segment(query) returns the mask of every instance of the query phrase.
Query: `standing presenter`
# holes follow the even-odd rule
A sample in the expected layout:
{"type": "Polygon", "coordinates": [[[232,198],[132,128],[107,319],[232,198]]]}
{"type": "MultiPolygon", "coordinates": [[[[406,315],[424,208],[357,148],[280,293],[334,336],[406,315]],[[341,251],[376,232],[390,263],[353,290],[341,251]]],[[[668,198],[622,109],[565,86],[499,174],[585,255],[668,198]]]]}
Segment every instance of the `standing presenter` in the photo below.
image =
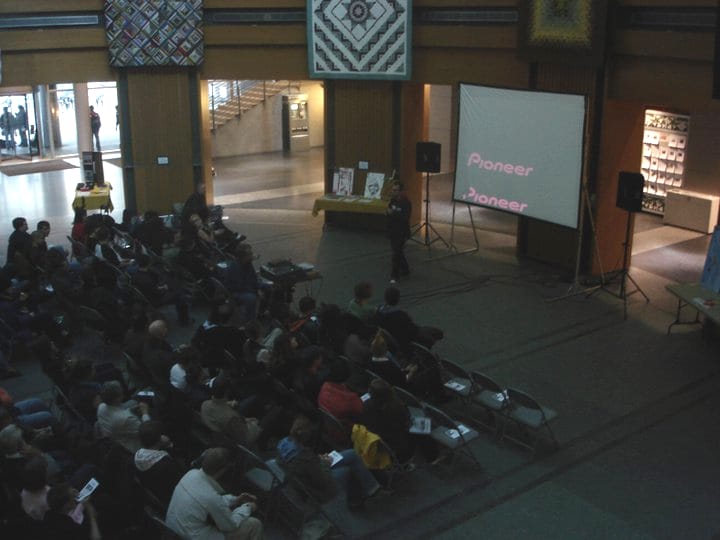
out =
{"type": "Polygon", "coordinates": [[[411,204],[404,192],[403,185],[400,181],[394,181],[391,190],[391,196],[386,213],[388,217],[388,231],[392,253],[392,260],[391,283],[395,283],[400,276],[407,276],[410,272],[409,267],[404,252],[404,247],[406,242],[410,237],[410,228],[409,223],[411,212],[411,204]]]}

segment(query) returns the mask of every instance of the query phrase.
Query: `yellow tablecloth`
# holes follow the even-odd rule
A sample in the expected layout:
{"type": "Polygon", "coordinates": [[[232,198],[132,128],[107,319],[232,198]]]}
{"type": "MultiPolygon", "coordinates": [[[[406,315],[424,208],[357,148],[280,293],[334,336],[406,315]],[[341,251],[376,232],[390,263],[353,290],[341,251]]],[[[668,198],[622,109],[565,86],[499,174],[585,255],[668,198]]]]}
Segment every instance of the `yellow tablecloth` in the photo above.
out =
{"type": "Polygon", "coordinates": [[[110,211],[114,209],[111,199],[110,193],[112,189],[112,185],[107,181],[103,187],[97,186],[90,191],[76,191],[74,200],[72,204],[73,209],[85,208],[87,210],[98,210],[98,209],[110,211]]]}
{"type": "Polygon", "coordinates": [[[359,197],[343,196],[326,196],[315,200],[312,212],[313,216],[317,216],[320,210],[343,212],[378,214],[385,215],[389,201],[381,199],[368,199],[359,197]]]}

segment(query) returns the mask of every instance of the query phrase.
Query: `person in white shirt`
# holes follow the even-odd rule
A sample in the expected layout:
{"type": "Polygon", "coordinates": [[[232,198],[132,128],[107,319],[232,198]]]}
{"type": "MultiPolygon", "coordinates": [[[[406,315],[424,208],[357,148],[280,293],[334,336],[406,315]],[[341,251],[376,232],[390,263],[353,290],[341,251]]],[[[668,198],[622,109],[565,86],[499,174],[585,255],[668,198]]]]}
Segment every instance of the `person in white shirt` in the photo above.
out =
{"type": "Polygon", "coordinates": [[[101,395],[102,402],[98,405],[96,430],[100,436],[110,438],[134,454],[141,447],[138,433],[140,424],[151,419],[148,413],[148,405],[144,403],[137,404],[130,402],[123,404],[122,400],[123,392],[120,383],[116,381],[109,381],[104,383],[101,395]]]}
{"type": "Polygon", "coordinates": [[[223,448],[212,448],[205,451],[202,461],[202,469],[192,469],[184,475],[175,488],[167,511],[166,524],[185,540],[257,540],[262,538],[263,528],[261,521],[250,516],[256,509],[255,497],[247,493],[236,496],[229,494],[223,494],[223,490],[217,480],[224,474],[231,465],[230,452],[223,448]]]}

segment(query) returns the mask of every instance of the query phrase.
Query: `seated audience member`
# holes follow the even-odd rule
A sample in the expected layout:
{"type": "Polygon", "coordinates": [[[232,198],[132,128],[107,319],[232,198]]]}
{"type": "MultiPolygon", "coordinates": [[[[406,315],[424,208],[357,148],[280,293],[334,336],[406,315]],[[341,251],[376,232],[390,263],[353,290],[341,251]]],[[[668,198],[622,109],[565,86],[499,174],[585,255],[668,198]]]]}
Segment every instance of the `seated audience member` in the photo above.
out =
{"type": "Polygon", "coordinates": [[[324,374],[325,370],[323,349],[317,346],[304,347],[299,352],[299,360],[292,383],[292,389],[300,396],[304,398],[314,406],[318,401],[318,396],[322,385],[324,381],[324,374]]]}
{"type": "Polygon", "coordinates": [[[323,304],[318,313],[318,319],[320,324],[319,333],[319,344],[325,348],[337,354],[343,354],[346,341],[350,334],[346,324],[346,320],[343,318],[341,309],[336,304],[323,304]]]}
{"type": "MultiPolygon", "coordinates": [[[[83,208],[75,210],[74,220],[73,218],[71,233],[70,235],[72,239],[82,244],[87,245],[87,235],[85,225],[85,219],[87,215],[87,211],[83,208]]],[[[77,258],[85,253],[80,250],[82,249],[73,245],[73,256],[77,258]]]]}
{"type": "Polygon", "coordinates": [[[240,444],[246,446],[251,446],[256,442],[262,430],[256,418],[244,418],[234,407],[238,403],[228,400],[230,388],[228,380],[223,376],[218,376],[213,381],[211,387],[211,399],[204,402],[201,407],[201,418],[204,425],[217,435],[218,440],[228,442],[233,445],[240,444]]]}
{"type": "Polygon", "coordinates": [[[187,386],[186,385],[185,395],[187,399],[187,404],[192,411],[199,411],[202,403],[210,399],[211,395],[210,389],[205,380],[204,374],[200,365],[192,363],[187,369],[185,375],[187,386]]]}
{"type": "Polygon", "coordinates": [[[306,296],[300,299],[298,303],[299,312],[299,317],[294,321],[289,324],[288,328],[291,333],[298,337],[301,342],[311,345],[317,345],[319,342],[319,323],[315,312],[316,308],[316,302],[312,297],[306,296]]]}
{"type": "Polygon", "coordinates": [[[162,427],[159,422],[151,420],[140,425],[139,430],[139,436],[141,447],[134,455],[134,462],[137,477],[141,485],[159,499],[166,507],[169,503],[174,489],[186,470],[168,453],[168,449],[172,448],[172,442],[162,434],[162,427]]]}
{"type": "Polygon", "coordinates": [[[6,265],[12,264],[16,253],[26,254],[30,248],[31,240],[28,230],[27,220],[23,217],[17,217],[12,220],[12,225],[14,230],[9,236],[8,241],[6,265]]]}
{"type": "Polygon", "coordinates": [[[94,254],[96,258],[102,261],[105,261],[114,266],[119,266],[124,263],[126,263],[115,250],[112,244],[112,231],[103,225],[92,234],[97,242],[94,249],[94,254]]]}
{"type": "Polygon", "coordinates": [[[372,354],[369,369],[373,372],[392,385],[406,388],[408,379],[412,374],[417,366],[408,366],[407,370],[401,369],[395,361],[391,359],[387,350],[387,346],[383,337],[382,333],[378,332],[371,345],[371,350],[372,354]]]}
{"type": "Polygon", "coordinates": [[[328,455],[318,455],[308,445],[313,438],[314,426],[306,417],[298,416],[291,427],[289,436],[281,440],[277,446],[279,455],[278,462],[295,483],[299,484],[321,503],[327,502],[332,499],[339,493],[344,493],[350,506],[361,506],[364,500],[378,493],[381,488],[374,476],[365,466],[359,455],[353,449],[341,450],[342,460],[331,466],[332,460],[328,455]]]}
{"type": "Polygon", "coordinates": [[[102,536],[98,525],[97,514],[89,499],[82,502],[76,500],[78,492],[67,483],[63,483],[50,488],[47,494],[47,501],[49,510],[46,514],[44,522],[44,538],[48,540],[100,540],[102,536]]]}
{"type": "Polygon", "coordinates": [[[154,387],[157,392],[165,392],[169,383],[169,378],[170,370],[174,364],[173,353],[173,348],[167,340],[168,331],[168,327],[166,322],[162,320],[154,320],[148,327],[148,333],[143,348],[141,360],[143,364],[149,372],[152,378],[154,387]]]}
{"type": "Polygon", "coordinates": [[[50,488],[48,484],[48,466],[46,460],[39,456],[34,456],[28,460],[25,464],[23,475],[23,486],[20,494],[22,510],[32,519],[38,521],[42,521],[49,508],[47,501],[47,495],[50,488]]]}
{"type": "Polygon", "coordinates": [[[136,254],[135,259],[137,266],[137,270],[132,277],[132,285],[138,289],[142,294],[154,307],[158,307],[172,303],[175,307],[179,323],[184,326],[190,323],[188,300],[182,290],[172,288],[168,282],[163,281],[160,275],[151,268],[150,263],[150,258],[144,254],[136,254]]]}
{"type": "Polygon", "coordinates": [[[368,282],[364,281],[356,284],[354,288],[354,298],[350,300],[347,311],[365,323],[370,323],[375,316],[378,308],[370,302],[373,292],[372,285],[368,282]]]}
{"type": "MultiPolygon", "coordinates": [[[[27,261],[33,266],[33,273],[36,273],[35,268],[45,268],[45,258],[48,248],[43,231],[33,231],[30,236],[31,237],[30,246],[27,252],[27,261]]],[[[30,278],[33,276],[28,276],[26,277],[30,278]]]]}
{"type": "Polygon", "coordinates": [[[87,359],[82,359],[72,363],[69,371],[68,390],[68,397],[72,405],[83,417],[88,422],[92,424],[97,420],[97,409],[101,402],[102,385],[96,381],[96,372],[94,362],[87,359]]]}
{"type": "Polygon", "coordinates": [[[394,452],[400,461],[404,463],[412,458],[414,453],[414,442],[408,430],[410,426],[410,416],[406,405],[396,397],[392,387],[385,381],[381,379],[376,379],[371,382],[369,390],[370,399],[365,402],[362,423],[370,431],[378,435],[394,452]]]}
{"type": "Polygon", "coordinates": [[[259,298],[262,294],[257,274],[253,264],[253,256],[252,247],[248,244],[238,244],[235,253],[236,259],[230,262],[225,274],[225,285],[240,308],[241,322],[255,320],[257,316],[259,298]]]}
{"type": "Polygon", "coordinates": [[[150,420],[148,404],[140,403],[132,408],[132,410],[123,406],[123,394],[121,384],[116,381],[108,381],[103,386],[101,397],[102,402],[98,405],[97,416],[97,430],[100,435],[111,439],[125,448],[133,454],[140,448],[139,431],[140,424],[150,420]]]}
{"type": "Polygon", "coordinates": [[[40,232],[42,235],[45,240],[49,237],[51,230],[51,226],[49,222],[45,220],[42,220],[37,223],[36,227],[36,231],[40,232]]]}
{"type": "Polygon", "coordinates": [[[60,295],[70,303],[80,304],[84,294],[84,281],[81,273],[77,267],[71,268],[67,258],[67,253],[62,249],[60,249],[56,246],[47,251],[45,259],[45,269],[48,275],[50,283],[56,294],[60,295]]]}
{"type": "Polygon", "coordinates": [[[400,296],[400,292],[398,288],[390,286],[385,290],[385,303],[378,308],[377,319],[378,325],[388,331],[398,342],[399,346],[403,352],[407,353],[410,348],[410,342],[416,341],[429,348],[433,346],[435,342],[443,338],[443,334],[442,330],[432,327],[421,327],[415,324],[409,315],[398,307],[400,296]]]}
{"type": "Polygon", "coordinates": [[[173,355],[175,362],[170,370],[170,384],[176,389],[182,392],[188,391],[187,371],[193,363],[199,365],[198,358],[198,352],[194,347],[186,345],[180,345],[173,355]]]}
{"type": "Polygon", "coordinates": [[[40,439],[50,433],[50,427],[43,430],[23,430],[14,420],[9,411],[0,406],[0,459],[2,463],[4,477],[8,484],[19,489],[22,489],[22,476],[26,462],[30,457],[39,456],[45,460],[48,466],[48,474],[52,477],[56,477],[62,472],[60,466],[50,454],[44,453],[33,444],[34,439],[40,439]]]}
{"type": "Polygon", "coordinates": [[[330,372],[326,380],[322,385],[318,397],[318,406],[330,413],[345,424],[350,426],[359,421],[363,410],[363,403],[358,394],[350,389],[345,383],[351,374],[348,365],[343,361],[337,360],[331,365],[330,372]]]}
{"type": "Polygon", "coordinates": [[[179,252],[176,259],[178,264],[193,276],[194,279],[199,280],[207,279],[213,276],[215,266],[213,262],[209,260],[203,251],[198,248],[198,244],[194,237],[183,237],[179,242],[179,252]]]}
{"type": "Polygon", "coordinates": [[[230,303],[223,303],[213,307],[207,320],[200,325],[193,336],[192,342],[196,349],[202,352],[201,357],[201,364],[205,367],[213,369],[227,367],[222,351],[227,350],[238,359],[243,359],[243,346],[247,337],[244,331],[231,323],[234,313],[234,306],[230,303]]]}
{"type": "Polygon", "coordinates": [[[183,222],[181,233],[183,239],[192,239],[199,243],[198,248],[206,255],[210,253],[208,247],[215,244],[215,240],[213,230],[206,226],[199,214],[191,214],[187,220],[183,222]]]}
{"type": "Polygon", "coordinates": [[[30,398],[16,402],[12,397],[4,388],[0,388],[0,405],[10,412],[17,424],[26,429],[40,429],[48,427],[58,432],[61,428],[59,420],[53,415],[47,402],[39,398],[30,398]]]}
{"type": "Polygon", "coordinates": [[[173,243],[175,239],[175,235],[173,231],[166,227],[156,211],[148,210],[145,213],[142,221],[135,228],[134,236],[147,248],[157,255],[162,257],[165,245],[173,243]]]}
{"type": "Polygon", "coordinates": [[[168,526],[182,538],[189,540],[258,540],[262,538],[262,523],[251,515],[256,509],[255,497],[247,493],[236,496],[226,494],[218,481],[232,464],[230,452],[223,448],[212,448],[205,451],[202,460],[202,468],[189,470],[179,481],[173,492],[165,520],[168,526]]]}

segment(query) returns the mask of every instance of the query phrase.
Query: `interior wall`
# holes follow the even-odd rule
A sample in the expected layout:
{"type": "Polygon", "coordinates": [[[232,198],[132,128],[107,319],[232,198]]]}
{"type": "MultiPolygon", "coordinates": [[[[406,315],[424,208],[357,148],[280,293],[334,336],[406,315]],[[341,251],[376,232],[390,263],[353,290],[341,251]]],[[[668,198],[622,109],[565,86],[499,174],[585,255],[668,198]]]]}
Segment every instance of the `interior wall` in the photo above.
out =
{"type": "Polygon", "coordinates": [[[310,144],[311,147],[320,147],[324,146],[324,119],[325,115],[324,92],[324,84],[318,81],[302,81],[300,92],[308,95],[308,112],[309,116],[310,144]]]}
{"type": "Polygon", "coordinates": [[[446,173],[454,170],[454,164],[452,160],[453,153],[451,144],[452,136],[453,98],[453,87],[449,85],[430,85],[428,129],[428,140],[434,142],[441,143],[441,172],[446,173]]]}
{"type": "Polygon", "coordinates": [[[216,129],[212,135],[212,157],[226,157],[278,151],[282,151],[282,94],[278,94],[257,105],[240,116],[232,119],[216,129]]]}
{"type": "Polygon", "coordinates": [[[193,171],[193,157],[190,94],[191,80],[186,69],[140,69],[128,71],[127,84],[129,111],[129,126],[132,151],[132,161],[125,161],[124,167],[133,169],[134,174],[137,211],[142,212],[151,208],[162,213],[170,210],[174,202],[184,201],[194,188],[193,171]],[[157,156],[167,156],[168,165],[158,165],[157,156]],[[173,119],[169,130],[168,119],[173,119]]]}
{"type": "MultiPolygon", "coordinates": [[[[242,116],[232,119],[216,129],[211,135],[212,143],[212,158],[228,157],[280,151],[283,149],[282,136],[282,94],[278,94],[259,104],[246,112],[242,116]]],[[[322,83],[313,81],[302,81],[299,92],[308,95],[310,146],[316,147],[324,146],[324,89],[322,83]]]]}
{"type": "Polygon", "coordinates": [[[692,191],[716,195],[720,195],[720,142],[720,111],[704,111],[691,113],[690,124],[690,131],[688,139],[686,167],[683,188],[692,191]]]}

